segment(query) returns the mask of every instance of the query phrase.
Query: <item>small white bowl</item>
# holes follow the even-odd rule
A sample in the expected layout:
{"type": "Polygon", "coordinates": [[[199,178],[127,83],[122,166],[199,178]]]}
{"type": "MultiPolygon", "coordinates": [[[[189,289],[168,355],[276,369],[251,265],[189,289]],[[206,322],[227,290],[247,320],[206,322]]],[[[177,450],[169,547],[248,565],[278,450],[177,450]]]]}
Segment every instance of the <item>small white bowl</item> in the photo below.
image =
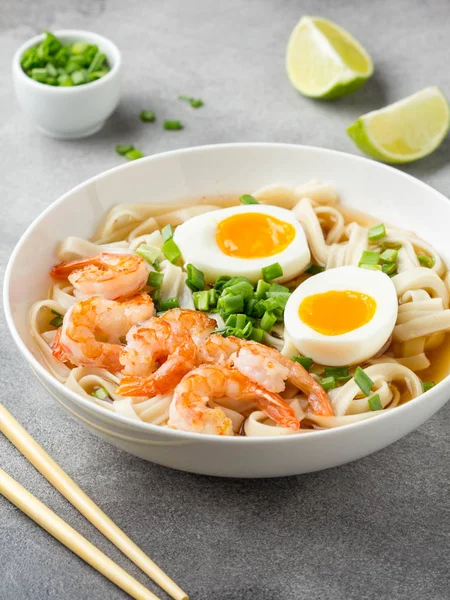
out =
{"type": "Polygon", "coordinates": [[[21,57],[26,50],[40,43],[44,38],[43,34],[30,39],[19,48],[13,58],[12,71],[15,90],[20,105],[41,132],[50,137],[61,139],[75,139],[89,136],[100,130],[119,102],[120,90],[121,53],[115,44],[108,39],[95,33],[81,30],[60,30],[53,33],[64,43],[72,43],[82,41],[97,45],[106,56],[111,70],[103,77],[90,83],[77,86],[66,87],[52,86],[35,81],[24,72],[20,63],[21,57]]]}
{"type": "Polygon", "coordinates": [[[4,285],[4,303],[6,319],[14,340],[36,376],[62,406],[92,432],[112,444],[135,455],[162,465],[190,472],[231,477],[266,477],[298,474],[329,468],[360,458],[391,444],[419,426],[444,405],[450,396],[450,376],[416,399],[373,418],[333,429],[276,437],[225,437],[184,432],[156,426],[122,416],[78,395],[53,377],[48,371],[30,332],[29,310],[32,303],[47,297],[50,284],[49,270],[57,261],[56,248],[66,236],[91,237],[109,209],[120,203],[170,203],[189,198],[248,193],[271,184],[280,184],[292,187],[313,179],[333,182],[344,204],[354,209],[375,215],[378,219],[416,232],[431,243],[447,260],[450,256],[450,242],[446,226],[450,221],[450,203],[443,195],[403,172],[370,160],[330,150],[290,145],[261,143],[208,146],[175,151],[148,157],[116,168],[95,177],[71,190],[44,211],[26,231],[12,254],[6,271],[4,285]]]}

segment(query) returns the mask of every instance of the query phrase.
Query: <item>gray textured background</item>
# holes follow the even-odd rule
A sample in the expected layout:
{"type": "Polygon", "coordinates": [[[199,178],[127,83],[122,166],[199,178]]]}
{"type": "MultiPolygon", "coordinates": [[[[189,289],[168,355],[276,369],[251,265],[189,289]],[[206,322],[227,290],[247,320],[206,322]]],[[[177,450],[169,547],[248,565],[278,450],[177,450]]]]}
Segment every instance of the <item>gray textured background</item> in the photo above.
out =
{"type": "MultiPolygon", "coordinates": [[[[2,231],[0,239],[2,268],[24,228],[49,204],[74,185],[122,161],[114,152],[114,144],[131,142],[148,154],[198,144],[238,141],[271,141],[303,143],[356,152],[343,129],[359,115],[430,85],[439,85],[450,95],[448,59],[450,8],[448,0],[345,1],[265,0],[215,2],[210,0],[115,1],[2,0],[0,14],[0,192],[2,231]],[[10,61],[15,48],[44,28],[86,28],[113,38],[122,50],[125,67],[123,103],[102,131],[86,141],[60,142],[43,137],[27,121],[16,106],[10,79],[10,61]],[[321,14],[339,22],[363,42],[375,61],[377,75],[360,91],[346,99],[330,103],[313,102],[301,97],[289,86],[284,71],[284,52],[289,32],[302,14],[321,14]],[[196,111],[176,100],[179,93],[201,96],[207,105],[196,111]],[[186,126],[182,132],[163,132],[162,118],[180,118],[186,126]],[[142,125],[136,116],[142,108],[152,108],[158,115],[157,124],[142,125]]],[[[0,328],[2,371],[1,395],[6,405],[72,477],[124,530],[190,593],[192,600],[410,600],[414,599],[443,600],[449,597],[449,524],[450,404],[414,433],[385,450],[356,463],[317,474],[267,481],[221,480],[174,472],[134,458],[96,439],[68,417],[33,377],[11,342],[2,318],[0,328]]],[[[4,600],[125,598],[124,594],[59,544],[5,500],[1,500],[0,595],[4,600]]],[[[144,583],[147,579],[83,519],[4,439],[0,440],[2,466],[71,524],[144,583]]],[[[450,196],[449,138],[434,155],[405,169],[450,196]]]]}

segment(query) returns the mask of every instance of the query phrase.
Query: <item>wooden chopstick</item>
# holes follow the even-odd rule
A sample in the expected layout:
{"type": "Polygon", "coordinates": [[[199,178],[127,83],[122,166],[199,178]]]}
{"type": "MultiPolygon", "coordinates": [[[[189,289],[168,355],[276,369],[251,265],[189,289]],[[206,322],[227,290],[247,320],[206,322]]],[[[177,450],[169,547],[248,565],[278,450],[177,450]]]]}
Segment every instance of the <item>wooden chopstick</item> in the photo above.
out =
{"type": "Polygon", "coordinates": [[[47,480],[105,536],[157,584],[175,600],[188,600],[187,594],[134,543],[90,498],[64,471],[45,451],[19,423],[4,406],[0,404],[0,430],[47,480]]]}
{"type": "Polygon", "coordinates": [[[68,548],[127,593],[137,600],[160,600],[151,592],[69,525],[4,471],[0,469],[0,492],[28,516],[68,548]]]}

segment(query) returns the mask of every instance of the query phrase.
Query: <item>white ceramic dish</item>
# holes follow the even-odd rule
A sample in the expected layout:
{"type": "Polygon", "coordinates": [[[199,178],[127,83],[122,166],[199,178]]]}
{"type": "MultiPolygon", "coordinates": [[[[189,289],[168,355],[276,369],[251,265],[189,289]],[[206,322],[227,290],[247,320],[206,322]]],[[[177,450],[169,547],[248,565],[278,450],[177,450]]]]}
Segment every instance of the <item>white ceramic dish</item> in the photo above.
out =
{"type": "Polygon", "coordinates": [[[223,438],[175,431],[127,419],[100,407],[70,391],[49,374],[31,337],[28,322],[28,313],[31,303],[46,296],[50,283],[48,272],[56,260],[55,249],[59,241],[70,235],[89,237],[109,209],[118,203],[169,202],[205,195],[250,193],[263,186],[278,183],[294,186],[312,179],[333,181],[344,203],[356,209],[374,214],[382,220],[416,231],[446,257],[450,257],[450,243],[444,223],[450,223],[450,202],[442,195],[423,183],[393,168],[358,157],[324,149],[279,144],[230,144],[189,149],[153,156],[113,169],[76,187],[53,204],[28,228],[12,254],[5,276],[4,303],[7,321],[15,342],[40,381],[68,411],[94,433],[110,443],[142,458],[167,466],[191,472],[230,477],[266,477],[298,474],[332,467],[360,458],[387,446],[419,426],[444,405],[450,395],[450,376],[420,397],[379,417],[335,429],[282,437],[262,438],[223,438]]]}
{"type": "Polygon", "coordinates": [[[117,106],[120,96],[120,83],[121,55],[116,45],[107,38],[91,32],[80,30],[60,30],[53,33],[64,43],[71,43],[82,41],[97,45],[106,56],[110,67],[110,72],[100,79],[84,85],[66,87],[52,86],[36,82],[23,71],[20,62],[22,54],[29,48],[38,44],[43,40],[44,35],[37,36],[24,43],[15,53],[12,63],[12,71],[15,90],[20,105],[41,132],[48,136],[60,139],[75,139],[89,136],[98,131],[117,106]]]}

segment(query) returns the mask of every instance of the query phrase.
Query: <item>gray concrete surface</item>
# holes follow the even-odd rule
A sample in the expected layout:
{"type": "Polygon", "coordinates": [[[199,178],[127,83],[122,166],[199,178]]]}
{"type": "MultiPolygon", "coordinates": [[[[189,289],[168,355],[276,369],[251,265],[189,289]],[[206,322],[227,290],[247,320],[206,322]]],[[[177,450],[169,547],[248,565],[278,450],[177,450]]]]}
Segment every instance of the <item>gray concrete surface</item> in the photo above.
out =
{"type": "MultiPolygon", "coordinates": [[[[450,7],[448,0],[380,1],[342,0],[155,1],[83,0],[66,4],[55,0],[2,0],[0,14],[0,147],[1,257],[2,269],[22,231],[42,210],[72,186],[122,161],[114,152],[115,144],[132,142],[147,154],[198,144],[238,141],[269,141],[303,143],[357,152],[345,133],[345,126],[363,113],[430,85],[440,85],[449,95],[448,42],[450,31],[450,7]],[[15,103],[10,76],[10,60],[17,46],[41,30],[67,27],[89,29],[113,38],[124,52],[125,76],[122,104],[103,130],[88,140],[61,143],[41,136],[27,121],[15,103]],[[376,75],[363,89],[347,99],[329,103],[313,102],[299,96],[289,85],[284,72],[284,52],[289,32],[301,15],[317,13],[335,20],[361,39],[375,60],[376,75]],[[200,96],[206,105],[196,112],[176,100],[179,93],[200,96]],[[164,132],[160,126],[163,118],[181,119],[187,127],[181,132],[164,132]],[[142,108],[153,108],[159,119],[155,125],[142,125],[136,116],[142,108]]],[[[443,600],[450,597],[449,552],[450,404],[414,433],[385,450],[356,463],[317,474],[267,481],[221,480],[174,472],[134,458],[101,442],[69,418],[34,378],[15,348],[1,318],[1,397],[5,404],[73,478],[144,549],[190,593],[192,600],[443,600]]],[[[86,565],[3,499],[1,503],[0,598],[7,600],[126,598],[124,594],[86,565]]],[[[69,505],[5,439],[0,439],[1,463],[14,477],[145,584],[147,579],[69,505]]],[[[405,170],[450,196],[450,143],[448,139],[435,154],[405,170]]]]}

